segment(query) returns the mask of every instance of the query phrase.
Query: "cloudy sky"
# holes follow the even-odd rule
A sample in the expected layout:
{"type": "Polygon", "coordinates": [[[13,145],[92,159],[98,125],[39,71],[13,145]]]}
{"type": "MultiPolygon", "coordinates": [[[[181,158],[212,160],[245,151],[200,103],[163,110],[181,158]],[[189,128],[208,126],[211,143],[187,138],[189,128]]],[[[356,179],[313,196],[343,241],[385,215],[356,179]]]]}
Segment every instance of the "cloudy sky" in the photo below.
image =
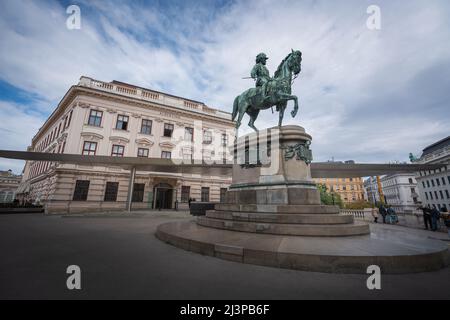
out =
{"type": "MultiPolygon", "coordinates": [[[[303,52],[302,71],[293,86],[293,91],[300,99],[300,111],[294,120],[287,114],[285,124],[301,124],[313,137],[312,147],[316,161],[353,159],[359,162],[407,161],[409,151],[419,155],[424,147],[449,135],[450,101],[450,3],[446,1],[381,1],[377,0],[333,1],[250,1],[42,1],[0,0],[0,149],[25,150],[34,135],[72,84],[76,84],[82,75],[105,81],[117,80],[201,101],[210,106],[231,112],[233,98],[252,85],[252,81],[241,78],[249,76],[256,53],[265,52],[269,57],[267,67],[273,73],[281,60],[294,48],[303,52]],[[67,8],[72,3],[81,8],[81,30],[70,30],[66,28],[67,8]],[[366,26],[368,5],[377,5],[381,11],[381,30],[371,30],[366,26]]],[[[13,169],[17,174],[22,170],[23,162],[0,159],[0,170],[13,169]]],[[[276,125],[276,121],[269,111],[261,114],[256,124],[259,128],[276,125]]]]}

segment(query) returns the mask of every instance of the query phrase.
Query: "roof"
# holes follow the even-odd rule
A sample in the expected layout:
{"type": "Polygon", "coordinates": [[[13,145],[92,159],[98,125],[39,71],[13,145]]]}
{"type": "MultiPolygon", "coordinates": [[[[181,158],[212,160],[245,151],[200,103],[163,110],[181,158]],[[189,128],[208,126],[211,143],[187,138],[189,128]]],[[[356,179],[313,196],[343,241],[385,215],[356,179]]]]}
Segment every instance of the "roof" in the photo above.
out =
{"type": "Polygon", "coordinates": [[[424,156],[440,149],[442,149],[448,146],[450,146],[450,136],[447,136],[447,137],[436,142],[428,146],[424,149],[423,150],[422,157],[424,156]]]}

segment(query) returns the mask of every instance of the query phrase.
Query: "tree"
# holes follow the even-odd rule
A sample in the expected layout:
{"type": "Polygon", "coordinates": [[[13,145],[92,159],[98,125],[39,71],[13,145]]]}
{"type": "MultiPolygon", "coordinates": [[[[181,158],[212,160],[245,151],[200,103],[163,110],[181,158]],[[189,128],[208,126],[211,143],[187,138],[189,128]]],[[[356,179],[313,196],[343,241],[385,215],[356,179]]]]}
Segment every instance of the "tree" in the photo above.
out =
{"type": "Polygon", "coordinates": [[[344,204],[339,194],[333,192],[329,192],[325,184],[317,184],[317,187],[320,193],[320,195],[321,203],[327,205],[338,205],[341,209],[344,205],[344,204]]]}

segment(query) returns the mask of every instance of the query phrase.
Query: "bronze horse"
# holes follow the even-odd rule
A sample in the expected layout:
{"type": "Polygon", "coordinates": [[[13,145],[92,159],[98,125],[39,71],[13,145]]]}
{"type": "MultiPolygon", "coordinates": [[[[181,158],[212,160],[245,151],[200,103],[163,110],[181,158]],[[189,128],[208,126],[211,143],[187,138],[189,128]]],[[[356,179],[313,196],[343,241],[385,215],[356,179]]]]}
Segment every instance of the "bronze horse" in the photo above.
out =
{"type": "Polygon", "coordinates": [[[292,117],[296,116],[298,109],[298,100],[297,96],[291,94],[291,87],[293,79],[300,73],[302,56],[301,52],[292,50],[281,63],[274,74],[274,78],[268,83],[267,96],[263,94],[261,87],[251,88],[245,91],[235,98],[233,106],[232,119],[233,122],[237,116],[236,129],[240,127],[243,115],[246,113],[250,116],[250,120],[248,125],[256,131],[259,130],[253,125],[258,116],[260,110],[267,109],[276,106],[276,109],[279,113],[279,119],[278,126],[282,125],[283,116],[289,100],[294,100],[294,108],[291,113],[292,117]]]}

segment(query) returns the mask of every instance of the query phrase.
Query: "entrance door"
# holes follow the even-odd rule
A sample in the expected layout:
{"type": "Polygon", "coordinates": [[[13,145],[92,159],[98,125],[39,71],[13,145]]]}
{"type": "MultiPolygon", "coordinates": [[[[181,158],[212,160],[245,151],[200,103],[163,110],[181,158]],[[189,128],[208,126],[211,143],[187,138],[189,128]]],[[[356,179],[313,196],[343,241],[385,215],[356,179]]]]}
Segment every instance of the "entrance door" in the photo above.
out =
{"type": "Polygon", "coordinates": [[[156,185],[154,189],[155,197],[155,209],[172,209],[172,205],[173,187],[166,183],[161,183],[157,185],[156,185]]]}

